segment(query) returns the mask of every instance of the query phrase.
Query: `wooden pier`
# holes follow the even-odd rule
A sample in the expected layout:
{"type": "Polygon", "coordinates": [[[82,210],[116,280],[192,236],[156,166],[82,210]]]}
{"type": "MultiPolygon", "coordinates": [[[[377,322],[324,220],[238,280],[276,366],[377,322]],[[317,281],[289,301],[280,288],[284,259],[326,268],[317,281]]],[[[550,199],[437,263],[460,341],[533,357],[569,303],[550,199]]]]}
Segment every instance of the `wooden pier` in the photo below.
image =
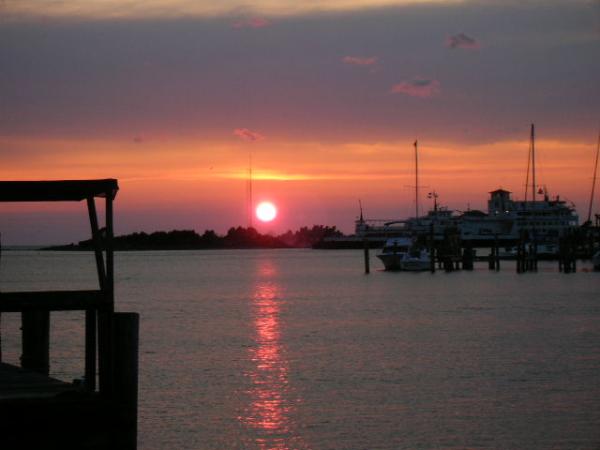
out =
{"type": "Polygon", "coordinates": [[[137,446],[138,335],[139,319],[138,313],[120,313],[114,311],[114,271],[112,241],[113,235],[113,202],[118,190],[117,179],[97,180],[43,181],[30,182],[12,181],[0,182],[0,202],[86,201],[92,236],[98,277],[98,290],[26,292],[0,292],[0,312],[21,313],[21,331],[22,353],[20,367],[2,363],[0,350],[0,447],[4,449],[37,448],[52,449],[135,450],[137,446]],[[85,364],[83,380],[70,383],[49,377],[51,363],[49,343],[51,311],[85,311],[85,364]],[[105,199],[105,227],[99,229],[95,198],[105,199]]]}

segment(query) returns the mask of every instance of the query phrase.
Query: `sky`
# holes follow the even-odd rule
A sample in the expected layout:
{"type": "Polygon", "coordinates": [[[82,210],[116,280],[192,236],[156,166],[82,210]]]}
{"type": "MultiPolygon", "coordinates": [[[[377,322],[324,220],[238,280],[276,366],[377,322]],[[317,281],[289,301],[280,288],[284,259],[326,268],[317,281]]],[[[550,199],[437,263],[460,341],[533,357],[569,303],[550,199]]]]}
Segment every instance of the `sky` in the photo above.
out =
{"type": "MultiPolygon", "coordinates": [[[[334,225],[346,232],[352,232],[360,198],[367,218],[403,218],[414,214],[414,141],[418,139],[423,210],[431,207],[426,192],[437,191],[440,203],[458,211],[485,208],[488,192],[500,186],[523,198],[531,123],[536,123],[537,179],[551,193],[574,203],[583,220],[587,214],[600,117],[600,0],[466,0],[462,1],[336,0],[326,2],[281,0],[247,1],[0,0],[0,180],[118,178],[120,189],[115,205],[116,233],[178,229],[225,231],[232,226],[246,226],[246,180],[250,155],[254,174],[253,201],[272,200],[280,211],[273,223],[256,225],[260,232],[275,233],[315,224],[334,225]]],[[[89,238],[85,204],[0,204],[0,231],[4,245],[66,243],[89,238]]],[[[600,213],[598,198],[593,209],[600,213]]]]}

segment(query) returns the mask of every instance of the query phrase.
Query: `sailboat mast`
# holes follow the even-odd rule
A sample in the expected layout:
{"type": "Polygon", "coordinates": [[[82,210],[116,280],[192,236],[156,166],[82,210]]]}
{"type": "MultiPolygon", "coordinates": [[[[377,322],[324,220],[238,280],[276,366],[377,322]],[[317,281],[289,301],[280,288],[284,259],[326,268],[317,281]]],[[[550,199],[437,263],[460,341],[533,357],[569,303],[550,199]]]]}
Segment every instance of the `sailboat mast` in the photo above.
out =
{"type": "Polygon", "coordinates": [[[534,203],[536,200],[536,179],[535,156],[535,131],[534,124],[531,124],[531,154],[532,176],[532,199],[534,203]]]}
{"type": "Polygon", "coordinates": [[[595,162],[593,180],[590,200],[589,205],[587,221],[589,222],[591,221],[591,217],[594,197],[597,174],[598,164],[600,149],[600,133],[599,131],[598,139],[596,155],[595,162]]]}
{"type": "Polygon", "coordinates": [[[419,216],[419,183],[418,172],[419,174],[418,167],[418,142],[416,139],[414,143],[415,151],[415,198],[416,218],[420,217],[419,216]]]}

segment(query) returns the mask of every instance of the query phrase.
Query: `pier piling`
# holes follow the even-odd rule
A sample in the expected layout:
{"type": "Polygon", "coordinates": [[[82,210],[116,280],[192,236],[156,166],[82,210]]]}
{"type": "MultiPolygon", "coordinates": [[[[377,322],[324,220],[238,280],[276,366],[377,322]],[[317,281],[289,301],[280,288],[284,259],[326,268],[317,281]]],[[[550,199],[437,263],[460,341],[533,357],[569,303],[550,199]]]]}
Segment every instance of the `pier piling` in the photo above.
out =
{"type": "Polygon", "coordinates": [[[49,347],[50,325],[50,315],[49,311],[32,310],[21,312],[22,328],[22,344],[21,367],[45,375],[49,375],[49,347]]]}
{"type": "Polygon", "coordinates": [[[117,442],[115,448],[119,450],[135,450],[137,446],[137,411],[138,389],[138,361],[139,327],[139,313],[113,313],[113,329],[115,345],[114,364],[115,375],[114,386],[114,396],[120,418],[119,423],[119,430],[115,433],[117,442]]]}
{"type": "Polygon", "coordinates": [[[369,274],[370,272],[370,262],[369,245],[368,240],[365,238],[363,242],[364,244],[364,266],[365,274],[369,274]]]}

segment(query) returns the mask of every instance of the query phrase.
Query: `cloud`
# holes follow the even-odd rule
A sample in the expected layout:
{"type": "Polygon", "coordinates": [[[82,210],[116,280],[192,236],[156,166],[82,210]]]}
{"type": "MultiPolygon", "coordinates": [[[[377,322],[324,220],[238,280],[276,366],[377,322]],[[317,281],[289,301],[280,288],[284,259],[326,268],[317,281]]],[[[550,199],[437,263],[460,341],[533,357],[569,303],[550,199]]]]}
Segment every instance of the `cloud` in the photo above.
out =
{"type": "Polygon", "coordinates": [[[346,56],[342,58],[342,62],[349,65],[364,66],[371,66],[377,64],[378,58],[374,56],[372,57],[346,56]]]}
{"type": "Polygon", "coordinates": [[[470,49],[478,49],[482,46],[473,38],[463,33],[459,33],[459,34],[447,37],[445,43],[446,47],[453,49],[457,48],[470,49]]]}
{"type": "Polygon", "coordinates": [[[240,29],[245,28],[263,28],[272,24],[269,20],[262,18],[251,18],[249,19],[243,19],[235,21],[232,25],[232,28],[240,29]]]}
{"type": "Polygon", "coordinates": [[[246,128],[236,128],[233,132],[233,134],[239,137],[244,140],[251,141],[256,141],[264,139],[263,135],[257,132],[252,131],[246,128]]]}
{"type": "Polygon", "coordinates": [[[394,94],[403,94],[415,97],[428,98],[432,97],[440,93],[440,81],[420,78],[416,78],[410,81],[403,81],[397,84],[393,85],[390,92],[394,94]]]}

